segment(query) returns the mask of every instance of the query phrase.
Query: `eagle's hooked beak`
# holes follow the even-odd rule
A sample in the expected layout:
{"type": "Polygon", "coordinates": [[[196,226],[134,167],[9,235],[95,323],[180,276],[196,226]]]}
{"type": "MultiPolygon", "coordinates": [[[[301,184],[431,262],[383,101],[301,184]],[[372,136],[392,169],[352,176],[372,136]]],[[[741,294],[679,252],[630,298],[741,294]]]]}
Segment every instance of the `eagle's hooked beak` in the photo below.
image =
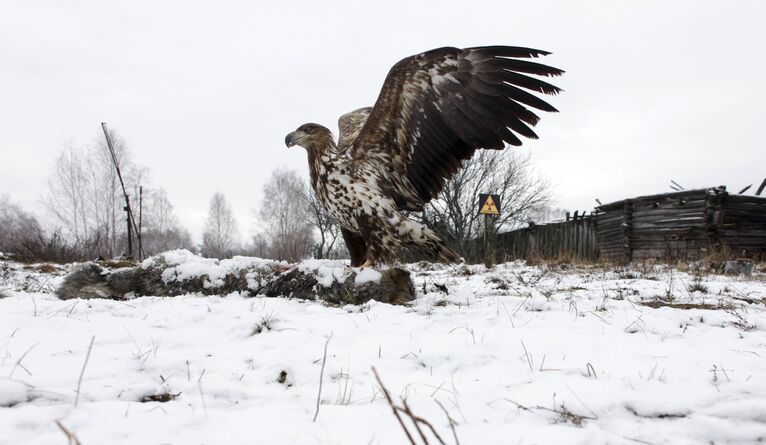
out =
{"type": "Polygon", "coordinates": [[[295,131],[290,133],[285,137],[285,143],[288,148],[296,145],[306,136],[299,131],[295,131]]]}
{"type": "Polygon", "coordinates": [[[288,148],[293,146],[294,145],[294,132],[290,132],[285,138],[285,143],[288,148]]]}

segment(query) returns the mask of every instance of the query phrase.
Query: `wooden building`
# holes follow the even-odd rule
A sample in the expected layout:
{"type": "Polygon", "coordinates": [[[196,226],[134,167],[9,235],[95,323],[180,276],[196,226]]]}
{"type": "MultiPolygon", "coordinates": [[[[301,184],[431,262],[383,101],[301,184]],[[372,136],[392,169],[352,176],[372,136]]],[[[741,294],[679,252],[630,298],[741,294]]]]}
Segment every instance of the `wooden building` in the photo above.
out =
{"type": "Polygon", "coordinates": [[[766,197],[729,194],[724,186],[636,197],[598,206],[591,215],[557,223],[536,225],[498,235],[498,252],[501,258],[525,258],[536,257],[546,259],[573,258],[585,260],[604,260],[624,263],[641,259],[695,260],[714,252],[723,251],[736,258],[766,259],[766,197]]]}

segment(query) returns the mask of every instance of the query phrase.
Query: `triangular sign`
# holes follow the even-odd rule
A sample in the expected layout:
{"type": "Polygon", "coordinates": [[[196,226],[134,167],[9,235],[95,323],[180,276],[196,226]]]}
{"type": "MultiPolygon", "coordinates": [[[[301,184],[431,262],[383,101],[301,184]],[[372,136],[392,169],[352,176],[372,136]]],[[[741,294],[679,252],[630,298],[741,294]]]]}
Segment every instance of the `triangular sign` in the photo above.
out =
{"type": "Polygon", "coordinates": [[[492,195],[488,195],[486,200],[482,206],[480,213],[482,214],[499,215],[499,211],[492,197],[492,195]]]}

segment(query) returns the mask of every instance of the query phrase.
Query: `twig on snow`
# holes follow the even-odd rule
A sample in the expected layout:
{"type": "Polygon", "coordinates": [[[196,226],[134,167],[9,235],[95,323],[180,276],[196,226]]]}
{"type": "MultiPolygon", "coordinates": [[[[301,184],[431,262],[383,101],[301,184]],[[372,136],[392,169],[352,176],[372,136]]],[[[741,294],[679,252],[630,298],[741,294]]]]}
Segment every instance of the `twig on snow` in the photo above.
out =
{"type": "Polygon", "coordinates": [[[523,339],[521,339],[521,343],[524,350],[525,356],[529,366],[530,372],[534,373],[530,356],[527,350],[523,341],[523,339]]]}
{"type": "Polygon", "coordinates": [[[439,400],[435,399],[435,401],[437,404],[443,411],[448,419],[449,425],[453,434],[453,436],[456,445],[460,445],[455,429],[455,425],[457,425],[457,422],[451,417],[449,413],[439,400]]]}
{"type": "Polygon", "coordinates": [[[198,388],[201,398],[205,420],[209,419],[208,418],[208,417],[205,398],[204,393],[202,386],[202,379],[205,374],[206,370],[206,368],[202,370],[198,379],[198,388]]]}
{"type": "Polygon", "coordinates": [[[56,424],[59,428],[66,436],[68,441],[68,445],[81,445],[81,443],[75,434],[63,425],[59,420],[55,420],[56,424]]]}
{"type": "Polygon", "coordinates": [[[372,370],[377,381],[388,403],[410,442],[412,445],[416,445],[412,435],[405,425],[399,413],[403,412],[409,417],[420,437],[425,445],[429,444],[428,440],[424,432],[421,428],[421,425],[426,426],[441,445],[446,445],[446,444],[431,423],[427,420],[414,414],[405,399],[402,399],[402,406],[395,405],[388,390],[383,384],[374,366],[372,370]]]}
{"type": "Polygon", "coordinates": [[[373,373],[385,397],[395,416],[400,424],[406,435],[411,445],[416,445],[416,443],[411,435],[409,431],[406,427],[398,411],[398,407],[394,403],[388,390],[384,385],[378,374],[376,369],[373,366],[372,369],[373,373]]]}
{"type": "Polygon", "coordinates": [[[85,369],[89,360],[89,359],[94,342],[96,336],[92,336],[82,369],[79,376],[76,390],[76,394],[74,403],[74,407],[77,407],[79,399],[81,386],[82,381],[85,369]]]}
{"type": "Polygon", "coordinates": [[[319,387],[316,405],[316,409],[315,414],[313,418],[313,422],[315,422],[318,416],[320,406],[321,396],[323,381],[323,374],[325,367],[327,351],[328,344],[334,334],[331,332],[327,338],[324,346],[324,350],[321,368],[320,371],[319,387]]]}
{"type": "Polygon", "coordinates": [[[32,374],[25,366],[21,364],[23,360],[31,350],[35,348],[35,347],[40,344],[38,343],[28,348],[16,362],[10,373],[8,378],[11,379],[17,367],[20,367],[31,376],[32,374]]]}

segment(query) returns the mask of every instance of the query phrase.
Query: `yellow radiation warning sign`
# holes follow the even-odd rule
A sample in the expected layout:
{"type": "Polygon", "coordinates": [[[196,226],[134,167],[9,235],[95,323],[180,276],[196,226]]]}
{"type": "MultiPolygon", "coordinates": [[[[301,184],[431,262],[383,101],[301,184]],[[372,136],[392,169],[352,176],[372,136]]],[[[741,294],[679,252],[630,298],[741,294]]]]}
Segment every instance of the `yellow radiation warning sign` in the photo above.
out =
{"type": "Polygon", "coordinates": [[[500,215],[500,199],[499,195],[491,194],[480,194],[479,205],[479,213],[487,215],[500,215]]]}

